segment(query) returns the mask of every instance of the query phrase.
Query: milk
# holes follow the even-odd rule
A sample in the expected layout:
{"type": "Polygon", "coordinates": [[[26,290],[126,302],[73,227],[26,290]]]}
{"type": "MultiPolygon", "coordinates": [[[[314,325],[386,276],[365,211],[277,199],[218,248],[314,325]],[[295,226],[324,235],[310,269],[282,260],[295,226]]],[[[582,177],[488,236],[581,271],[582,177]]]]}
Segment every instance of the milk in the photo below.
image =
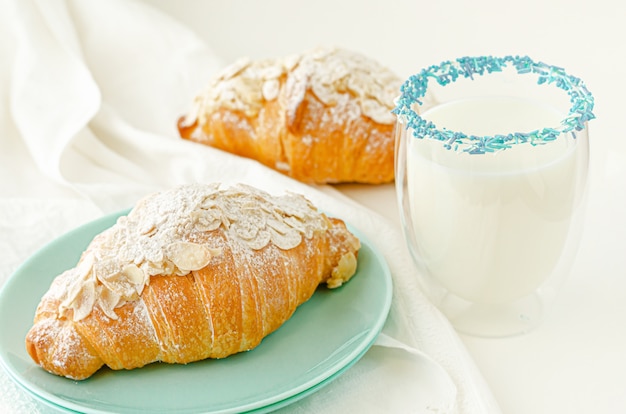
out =
{"type": "MultiPolygon", "coordinates": [[[[476,303],[491,304],[509,302],[530,294],[550,276],[562,254],[575,204],[577,174],[576,141],[562,135],[557,141],[542,145],[518,144],[509,149],[494,153],[471,154],[445,149],[440,141],[409,137],[407,144],[407,167],[408,195],[418,258],[421,266],[451,292],[462,298],[476,303]]],[[[557,127],[564,115],[551,108],[521,99],[492,97],[456,101],[435,107],[421,115],[439,127],[481,136],[530,131],[545,127],[557,127]]]]}

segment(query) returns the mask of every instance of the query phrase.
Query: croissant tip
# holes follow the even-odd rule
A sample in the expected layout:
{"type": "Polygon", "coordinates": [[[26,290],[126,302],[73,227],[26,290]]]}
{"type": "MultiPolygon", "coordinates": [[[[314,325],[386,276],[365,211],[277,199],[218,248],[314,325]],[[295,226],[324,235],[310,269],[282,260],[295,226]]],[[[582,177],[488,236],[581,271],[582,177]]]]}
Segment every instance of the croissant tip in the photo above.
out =
{"type": "Polygon", "coordinates": [[[36,345],[31,341],[29,337],[27,337],[26,340],[26,349],[28,353],[33,360],[36,364],[41,365],[39,356],[36,345]]]}
{"type": "Polygon", "coordinates": [[[191,124],[188,123],[187,118],[186,116],[180,116],[177,122],[177,129],[181,138],[185,139],[189,139],[192,132],[195,128],[197,124],[197,120],[191,124]]]}

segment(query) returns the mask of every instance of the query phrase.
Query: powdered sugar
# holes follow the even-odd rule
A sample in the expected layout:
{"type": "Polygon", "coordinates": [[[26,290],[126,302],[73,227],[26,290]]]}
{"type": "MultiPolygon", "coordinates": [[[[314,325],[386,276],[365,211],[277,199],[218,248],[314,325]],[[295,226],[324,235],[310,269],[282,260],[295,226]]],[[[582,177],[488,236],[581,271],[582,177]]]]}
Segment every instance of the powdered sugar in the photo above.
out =
{"type": "Polygon", "coordinates": [[[252,117],[257,115],[265,101],[277,99],[285,108],[288,119],[294,117],[299,104],[309,89],[325,105],[334,106],[342,99],[349,97],[357,102],[359,111],[348,115],[355,116],[363,115],[381,124],[392,124],[396,120],[392,112],[394,98],[398,95],[401,81],[396,75],[376,62],[360,54],[337,48],[320,48],[279,59],[270,59],[255,61],[241,59],[226,68],[212,80],[204,92],[196,98],[193,108],[185,119],[184,125],[191,125],[198,119],[202,125],[206,120],[206,116],[221,107],[243,112],[247,116],[252,117]],[[284,79],[284,88],[279,87],[284,79]]]}
{"type": "MultiPolygon", "coordinates": [[[[196,184],[183,186],[149,196],[141,201],[127,216],[120,217],[114,226],[97,236],[84,254],[78,266],[65,273],[63,279],[64,290],[61,296],[60,315],[72,309],[74,321],[88,316],[94,306],[99,306],[108,317],[116,319],[115,308],[139,297],[153,275],[185,275],[209,265],[212,257],[220,254],[220,246],[209,246],[195,241],[201,233],[219,230],[227,232],[228,237],[253,250],[261,249],[270,243],[285,250],[299,246],[303,237],[310,238],[314,231],[327,229],[327,220],[304,197],[293,194],[275,197],[254,188],[242,185],[222,189],[219,184],[207,185],[196,184]]],[[[60,293],[57,285],[55,292],[60,293]]]]}

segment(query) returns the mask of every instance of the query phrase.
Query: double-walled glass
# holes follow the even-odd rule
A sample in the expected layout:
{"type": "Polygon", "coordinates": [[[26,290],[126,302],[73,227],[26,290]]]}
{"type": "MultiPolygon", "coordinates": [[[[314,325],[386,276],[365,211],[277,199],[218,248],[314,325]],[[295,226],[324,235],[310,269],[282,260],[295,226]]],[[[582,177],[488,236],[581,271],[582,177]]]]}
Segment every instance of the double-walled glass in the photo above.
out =
{"type": "Polygon", "coordinates": [[[584,211],[589,154],[588,121],[593,119],[593,98],[581,80],[567,74],[563,69],[522,57],[466,57],[427,68],[405,81],[396,108],[396,189],[405,234],[423,289],[460,332],[482,336],[507,336],[526,332],[537,325],[571,267],[580,239],[584,211]]]}

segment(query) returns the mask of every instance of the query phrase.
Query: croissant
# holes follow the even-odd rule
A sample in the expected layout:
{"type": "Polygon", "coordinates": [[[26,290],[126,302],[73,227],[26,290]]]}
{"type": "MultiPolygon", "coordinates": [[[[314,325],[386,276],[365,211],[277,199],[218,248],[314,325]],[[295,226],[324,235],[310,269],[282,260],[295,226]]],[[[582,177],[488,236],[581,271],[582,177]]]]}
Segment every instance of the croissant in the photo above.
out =
{"type": "Polygon", "coordinates": [[[394,181],[394,142],[393,131],[395,119],[392,113],[394,99],[399,93],[401,81],[394,73],[362,55],[342,49],[330,48],[319,48],[285,58],[254,61],[245,58],[233,63],[211,80],[206,90],[197,97],[190,112],[178,120],[178,129],[181,137],[245,157],[254,159],[267,166],[303,182],[320,184],[352,182],[376,184],[394,181]]]}
{"type": "Polygon", "coordinates": [[[303,196],[291,193],[281,196],[272,196],[260,190],[244,185],[229,186],[193,184],[149,195],[112,226],[95,237],[81,256],[77,266],[57,276],[37,307],[33,326],[26,335],[26,349],[35,362],[51,373],[77,380],[88,378],[104,365],[114,370],[137,368],[156,361],[182,364],[209,358],[221,358],[256,347],[263,338],[281,326],[303,302],[307,301],[322,282],[331,288],[339,287],[355,274],[360,243],[341,220],[329,218],[319,211],[303,196]]]}

